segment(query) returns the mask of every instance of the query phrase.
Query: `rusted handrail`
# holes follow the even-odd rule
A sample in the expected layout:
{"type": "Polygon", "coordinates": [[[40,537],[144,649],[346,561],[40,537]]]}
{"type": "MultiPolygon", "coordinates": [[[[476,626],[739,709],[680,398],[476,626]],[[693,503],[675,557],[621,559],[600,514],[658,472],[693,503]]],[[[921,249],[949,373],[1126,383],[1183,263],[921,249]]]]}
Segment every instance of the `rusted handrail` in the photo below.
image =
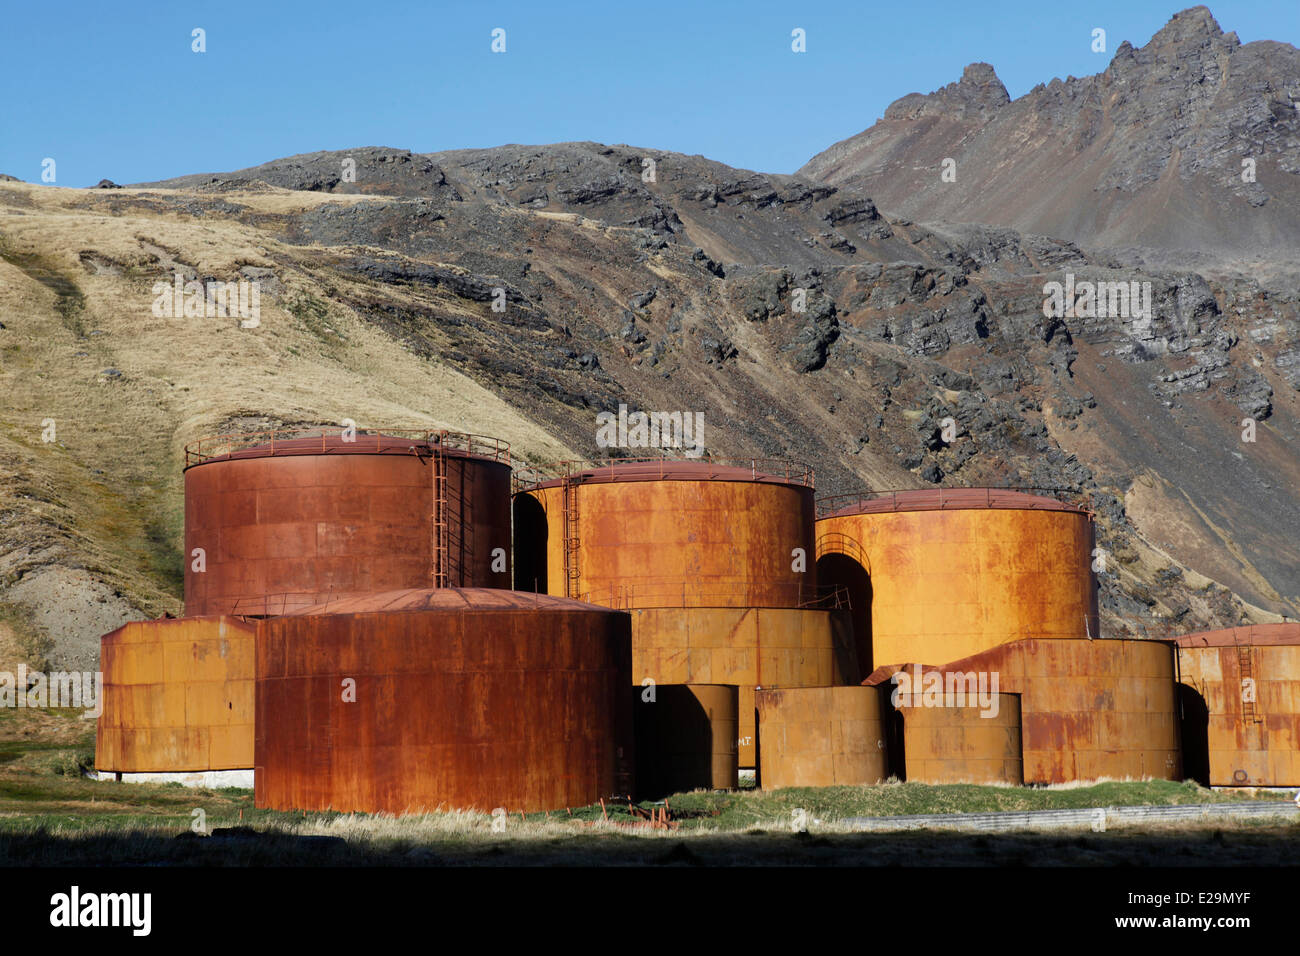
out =
{"type": "Polygon", "coordinates": [[[816,515],[820,519],[852,506],[888,500],[891,512],[900,510],[899,495],[917,495],[907,506],[914,508],[921,495],[933,495],[939,511],[956,503],[969,508],[975,495],[975,504],[979,506],[979,493],[983,493],[983,507],[991,509],[1002,507],[1015,508],[1035,508],[1034,503],[1018,500],[1004,505],[997,496],[1004,493],[1021,494],[1051,498],[1089,513],[1093,512],[1088,495],[1082,489],[1024,486],[974,488],[954,487],[892,489],[880,489],[821,497],[816,502],[816,515]]]}
{"type": "MultiPolygon", "coordinates": [[[[298,428],[276,429],[206,436],[185,445],[185,467],[229,456],[241,451],[265,445],[269,456],[277,455],[277,443],[320,437],[322,453],[329,453],[329,438],[341,438],[349,429],[339,426],[306,426],[298,428]]],[[[429,446],[452,449],[511,465],[509,443],[492,437],[419,426],[362,427],[355,430],[355,439],[359,446],[373,438],[375,451],[382,452],[385,438],[417,441],[429,446]]]]}
{"type": "Polygon", "coordinates": [[[815,475],[811,466],[793,459],[739,458],[704,456],[697,458],[657,457],[604,459],[598,460],[578,459],[518,467],[513,476],[513,492],[530,491],[547,482],[566,480],[580,483],[587,481],[616,480],[618,468],[629,465],[654,465],[649,477],[663,480],[671,477],[672,466],[702,464],[710,467],[697,473],[682,476],[682,480],[731,480],[732,476],[721,473],[724,468],[749,469],[751,479],[756,481],[765,476],[781,479],[788,483],[813,487],[815,475]]]}

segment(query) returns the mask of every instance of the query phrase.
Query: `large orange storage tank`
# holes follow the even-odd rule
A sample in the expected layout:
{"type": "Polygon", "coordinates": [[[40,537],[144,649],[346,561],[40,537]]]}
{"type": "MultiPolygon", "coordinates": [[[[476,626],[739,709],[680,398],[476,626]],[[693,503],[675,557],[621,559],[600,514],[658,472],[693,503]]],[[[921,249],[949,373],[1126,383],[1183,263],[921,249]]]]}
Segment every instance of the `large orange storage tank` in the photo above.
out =
{"type": "Polygon", "coordinates": [[[186,616],[234,613],[263,616],[368,593],[404,588],[468,586],[510,588],[510,468],[508,447],[500,441],[455,433],[390,429],[383,432],[358,432],[351,441],[340,429],[303,437],[301,432],[273,432],[202,440],[188,447],[185,479],[186,616]],[[195,550],[202,549],[202,571],[195,550]]]}
{"type": "Polygon", "coordinates": [[[1246,786],[1287,787],[1300,786],[1300,623],[1283,623],[1233,628],[1185,635],[1174,639],[1177,654],[1185,768],[1189,776],[1208,786],[1246,786]]]}
{"type": "Polygon", "coordinates": [[[811,469],[796,462],[748,460],[742,465],[708,461],[617,461],[603,466],[574,461],[519,471],[516,483],[516,560],[521,564],[515,587],[620,607],[797,607],[817,596],[813,556],[814,502],[811,469]]]}
{"type": "Polygon", "coordinates": [[[515,516],[516,588],[578,598],[633,611],[633,669],[636,682],[737,684],[740,689],[739,766],[756,767],[754,692],[759,687],[817,686],[858,682],[861,676],[852,651],[851,626],[818,589],[813,555],[814,505],[811,468],[796,462],[749,459],[738,461],[617,460],[603,465],[574,461],[522,470],[516,477],[515,516]]]}
{"type": "Polygon", "coordinates": [[[834,497],[818,501],[817,543],[818,573],[822,585],[842,587],[851,594],[859,659],[865,671],[907,661],[939,662],[959,659],[1013,640],[1098,637],[1096,591],[1091,568],[1094,533],[1091,513],[1055,498],[1003,489],[935,489],[834,497]]]}
{"type": "Polygon", "coordinates": [[[101,669],[104,675],[103,700],[96,741],[96,768],[103,774],[179,774],[238,770],[251,771],[254,765],[255,625],[236,617],[216,616],[131,622],[101,638],[101,669]]]}
{"type": "Polygon", "coordinates": [[[1049,784],[1100,779],[1183,779],[1175,682],[1174,648],[1166,642],[1139,640],[1029,640],[1009,643],[967,658],[936,667],[915,665],[879,667],[868,680],[869,684],[891,686],[898,671],[963,674],[968,687],[971,676],[985,675],[990,690],[996,675],[996,692],[1019,694],[1024,783],[1049,784]]]}
{"type": "Polygon", "coordinates": [[[336,602],[260,622],[257,640],[256,733],[256,805],[261,808],[402,813],[451,808],[532,812],[584,805],[631,793],[633,767],[629,620],[626,613],[566,599],[501,590],[448,588],[407,590],[336,602]]]}
{"type": "Polygon", "coordinates": [[[888,757],[881,689],[865,686],[845,686],[762,690],[757,693],[758,731],[761,752],[759,785],[766,790],[794,787],[816,787],[841,785],[860,786],[881,783],[888,775],[888,757]]]}

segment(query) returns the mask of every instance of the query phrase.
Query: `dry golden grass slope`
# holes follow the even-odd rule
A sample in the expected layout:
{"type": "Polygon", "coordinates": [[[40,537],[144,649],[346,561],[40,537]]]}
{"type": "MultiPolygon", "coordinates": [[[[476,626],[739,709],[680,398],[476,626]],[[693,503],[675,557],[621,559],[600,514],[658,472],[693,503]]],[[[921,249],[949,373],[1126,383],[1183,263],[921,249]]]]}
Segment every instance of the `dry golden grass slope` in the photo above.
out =
{"type": "MultiPolygon", "coordinates": [[[[402,424],[452,428],[506,439],[517,457],[547,461],[572,456],[568,448],[482,386],[436,360],[415,355],[397,341],[334,303],[319,306],[313,270],[320,249],[281,243],[273,235],[229,220],[163,213],[138,218],[102,214],[101,193],[0,182],[0,515],[0,603],[27,607],[54,640],[56,658],[87,667],[98,655],[97,635],[133,617],[181,611],[181,473],[184,444],[222,430],[231,420],[264,420],[271,424],[336,423],[348,417],[363,425],[402,424]],[[245,330],[235,318],[155,318],[152,283],[169,276],[178,262],[205,275],[238,280],[241,267],[275,269],[261,296],[261,327],[245,330]]],[[[224,197],[271,216],[321,202],[366,202],[365,198],[267,190],[224,197]]]]}

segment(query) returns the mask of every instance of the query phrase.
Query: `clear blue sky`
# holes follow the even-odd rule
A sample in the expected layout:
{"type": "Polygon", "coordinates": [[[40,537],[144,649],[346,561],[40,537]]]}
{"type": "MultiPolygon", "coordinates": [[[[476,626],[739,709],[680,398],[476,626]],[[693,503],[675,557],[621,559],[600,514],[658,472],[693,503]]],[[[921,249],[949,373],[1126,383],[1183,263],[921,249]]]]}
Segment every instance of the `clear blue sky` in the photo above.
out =
{"type": "MultiPolygon", "coordinates": [[[[817,151],[872,124],[891,101],[911,91],[928,92],[957,78],[967,62],[991,62],[1014,98],[1052,77],[1100,72],[1123,39],[1142,46],[1184,3],[966,0],[962,2],[647,2],[330,2],[79,2],[7,1],[0,15],[0,172],[39,182],[44,157],[56,159],[59,186],[87,186],[105,177],[123,183],[241,168],[293,153],[376,145],[428,151],[504,144],[591,140],[679,151],[765,172],[792,172],[817,151]],[[1107,53],[1091,52],[1092,28],[1107,29],[1107,53]],[[207,53],[191,53],[191,29],[206,29],[207,53]],[[791,29],[806,30],[807,53],[791,53],[791,29]],[[506,29],[506,54],[489,51],[494,27],[506,29]]],[[[1210,3],[1220,26],[1247,42],[1266,38],[1300,45],[1300,0],[1210,3]]]]}

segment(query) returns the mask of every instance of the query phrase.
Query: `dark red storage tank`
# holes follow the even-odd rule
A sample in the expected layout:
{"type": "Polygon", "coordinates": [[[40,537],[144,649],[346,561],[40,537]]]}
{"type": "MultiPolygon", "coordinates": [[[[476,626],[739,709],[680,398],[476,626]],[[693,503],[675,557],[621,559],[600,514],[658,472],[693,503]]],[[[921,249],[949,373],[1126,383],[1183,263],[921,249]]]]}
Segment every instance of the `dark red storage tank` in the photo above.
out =
{"type": "Polygon", "coordinates": [[[497,590],[445,588],[401,591],[348,600],[258,622],[255,741],[255,803],[260,808],[401,813],[447,809],[538,811],[585,805],[630,793],[633,781],[630,620],[627,613],[568,599],[497,590]]]}
{"type": "Polygon", "coordinates": [[[201,440],[188,447],[185,480],[186,616],[222,614],[271,615],[332,600],[394,589],[454,586],[511,587],[510,450],[502,441],[457,433],[392,429],[348,435],[340,429],[317,429],[317,434],[273,432],[201,440]]]}

